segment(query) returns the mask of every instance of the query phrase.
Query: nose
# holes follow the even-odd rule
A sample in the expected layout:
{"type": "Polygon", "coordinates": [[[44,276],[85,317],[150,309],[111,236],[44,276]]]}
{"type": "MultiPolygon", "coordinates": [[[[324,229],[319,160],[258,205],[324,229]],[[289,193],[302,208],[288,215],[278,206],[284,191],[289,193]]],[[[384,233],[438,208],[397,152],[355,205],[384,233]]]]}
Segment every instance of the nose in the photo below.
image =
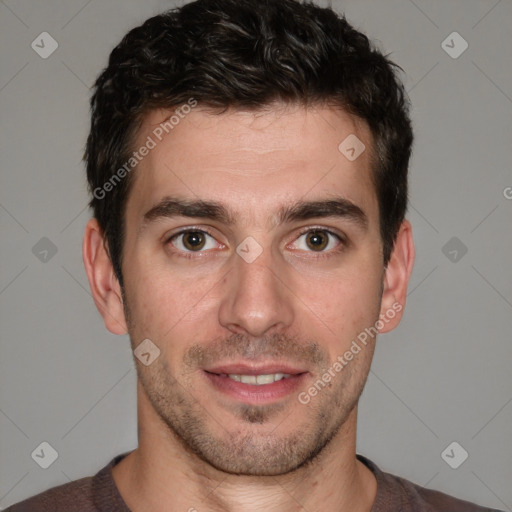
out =
{"type": "Polygon", "coordinates": [[[232,270],[226,275],[223,287],[223,296],[219,310],[219,320],[220,324],[235,333],[260,337],[266,334],[283,331],[292,324],[294,319],[293,294],[286,281],[286,275],[281,262],[277,261],[279,257],[273,257],[270,248],[265,248],[255,261],[249,262],[237,254],[233,255],[234,260],[232,270]]]}

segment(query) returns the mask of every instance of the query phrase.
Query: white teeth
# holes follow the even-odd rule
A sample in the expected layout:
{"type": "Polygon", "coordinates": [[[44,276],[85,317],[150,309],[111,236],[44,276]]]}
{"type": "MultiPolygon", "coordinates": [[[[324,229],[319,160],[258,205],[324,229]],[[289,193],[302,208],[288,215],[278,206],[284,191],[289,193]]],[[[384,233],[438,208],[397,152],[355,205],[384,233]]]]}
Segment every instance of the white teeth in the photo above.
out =
{"type": "Polygon", "coordinates": [[[258,385],[265,384],[269,384],[274,382],[275,380],[274,376],[273,374],[269,374],[267,375],[258,375],[256,378],[256,382],[258,385]]]}
{"type": "Polygon", "coordinates": [[[228,377],[237,382],[241,382],[246,384],[259,385],[263,385],[272,383],[280,380],[284,378],[290,377],[290,374],[278,373],[273,374],[251,375],[229,374],[228,377]]]}

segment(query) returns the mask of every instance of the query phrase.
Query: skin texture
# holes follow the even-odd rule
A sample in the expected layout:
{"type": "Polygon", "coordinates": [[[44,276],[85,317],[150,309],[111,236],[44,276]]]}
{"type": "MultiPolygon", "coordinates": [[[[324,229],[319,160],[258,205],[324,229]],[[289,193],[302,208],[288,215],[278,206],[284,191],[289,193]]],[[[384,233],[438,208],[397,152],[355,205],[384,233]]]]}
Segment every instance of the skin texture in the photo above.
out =
{"type": "MultiPolygon", "coordinates": [[[[371,179],[372,137],[365,123],[335,108],[276,105],[260,112],[229,111],[216,115],[197,106],[137,165],[126,211],[126,238],[123,252],[124,302],[96,220],[89,221],[84,238],[84,261],[95,301],[109,331],[119,334],[129,332],[133,349],[148,338],[160,349],[160,355],[147,367],[137,360],[139,447],[114,468],[114,478],[126,503],[135,511],[253,511],[337,510],[370,511],[377,490],[374,476],[355,457],[357,404],[369,371],[375,344],[374,337],[305,405],[298,400],[298,394],[308,390],[349,349],[357,335],[386,317],[380,332],[391,331],[400,321],[415,254],[409,221],[403,222],[387,269],[383,268],[377,197],[371,179]],[[290,364],[306,373],[299,389],[271,403],[257,404],[239,401],[212,387],[203,370],[229,362],[290,364]],[[278,223],[278,209],[303,201],[321,201],[343,196],[366,214],[366,228],[349,217],[312,218],[278,223]],[[207,218],[160,217],[145,221],[143,216],[165,198],[217,201],[232,212],[233,224],[207,218]],[[367,148],[355,161],[349,161],[337,148],[349,134],[355,134],[367,148]],[[184,228],[209,231],[201,251],[190,250],[190,236],[171,237],[184,228]],[[263,251],[249,264],[235,250],[251,236],[263,251]],[[339,234],[343,242],[324,230],[339,234]]],[[[170,112],[153,111],[144,119],[135,147],[139,147],[170,112]]]]}

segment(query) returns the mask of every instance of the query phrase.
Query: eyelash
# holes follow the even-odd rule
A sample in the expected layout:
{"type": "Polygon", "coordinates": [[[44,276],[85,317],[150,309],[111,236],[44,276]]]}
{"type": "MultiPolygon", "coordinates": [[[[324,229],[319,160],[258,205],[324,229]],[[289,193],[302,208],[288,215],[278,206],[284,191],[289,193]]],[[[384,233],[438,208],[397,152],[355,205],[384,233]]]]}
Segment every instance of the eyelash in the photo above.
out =
{"type": "MultiPolygon", "coordinates": [[[[333,249],[327,252],[321,252],[317,253],[316,259],[323,259],[339,253],[343,251],[348,245],[347,239],[342,235],[321,226],[315,226],[313,227],[307,227],[299,232],[298,238],[307,233],[318,231],[321,231],[336,238],[340,243],[333,249]]],[[[206,234],[215,239],[214,235],[208,230],[204,228],[199,228],[189,227],[175,233],[166,239],[166,245],[179,236],[185,234],[192,232],[198,232],[206,234]]],[[[192,258],[203,257],[200,255],[208,253],[206,251],[182,251],[179,249],[175,249],[181,253],[180,256],[191,259],[192,258]]],[[[311,253],[315,251],[307,251],[311,253]]]]}

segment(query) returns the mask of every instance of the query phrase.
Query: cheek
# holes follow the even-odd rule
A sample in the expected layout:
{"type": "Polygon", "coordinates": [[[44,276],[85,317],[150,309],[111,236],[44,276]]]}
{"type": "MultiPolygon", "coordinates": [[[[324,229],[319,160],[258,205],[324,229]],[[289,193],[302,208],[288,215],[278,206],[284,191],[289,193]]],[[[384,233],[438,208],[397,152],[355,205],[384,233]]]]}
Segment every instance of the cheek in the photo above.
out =
{"type": "Polygon", "coordinates": [[[348,265],[335,272],[323,273],[318,273],[314,276],[302,274],[300,279],[295,280],[296,294],[303,306],[304,314],[320,327],[325,336],[332,339],[337,348],[348,343],[362,331],[376,322],[380,311],[381,286],[380,273],[376,271],[377,267],[369,262],[365,264],[361,257],[359,265],[348,265]]]}
{"type": "Polygon", "coordinates": [[[178,332],[191,329],[200,325],[204,325],[204,321],[201,317],[215,295],[215,276],[211,272],[207,274],[184,275],[169,268],[169,264],[163,265],[148,258],[141,258],[139,262],[134,259],[130,262],[129,278],[126,282],[126,290],[135,331],[138,337],[171,338],[178,332]]]}

